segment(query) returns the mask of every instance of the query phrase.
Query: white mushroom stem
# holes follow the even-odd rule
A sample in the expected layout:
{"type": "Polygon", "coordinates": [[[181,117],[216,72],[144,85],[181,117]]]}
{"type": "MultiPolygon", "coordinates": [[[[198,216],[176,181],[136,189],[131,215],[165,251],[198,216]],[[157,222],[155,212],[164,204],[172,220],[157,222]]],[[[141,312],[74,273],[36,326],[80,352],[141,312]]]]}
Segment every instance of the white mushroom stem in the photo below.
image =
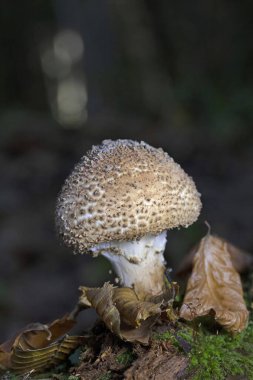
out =
{"type": "Polygon", "coordinates": [[[164,281],[165,261],[163,255],[167,239],[166,238],[166,231],[164,231],[158,235],[146,235],[139,240],[131,241],[114,241],[100,244],[92,248],[92,252],[95,254],[101,254],[107,258],[111,263],[117,276],[119,277],[121,285],[127,287],[133,287],[138,295],[158,295],[162,293],[164,289],[164,281]]]}

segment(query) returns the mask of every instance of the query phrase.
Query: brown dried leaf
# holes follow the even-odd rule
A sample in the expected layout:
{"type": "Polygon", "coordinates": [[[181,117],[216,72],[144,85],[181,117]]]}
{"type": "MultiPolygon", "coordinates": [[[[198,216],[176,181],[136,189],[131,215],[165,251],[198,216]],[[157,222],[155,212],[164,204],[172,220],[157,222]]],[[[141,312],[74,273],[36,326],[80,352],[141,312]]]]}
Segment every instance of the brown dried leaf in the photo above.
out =
{"type": "Polygon", "coordinates": [[[49,325],[45,325],[38,323],[29,325],[19,336],[14,342],[13,347],[18,347],[24,350],[33,349],[40,349],[46,347],[51,343],[58,339],[64,335],[74,326],[76,322],[71,318],[71,320],[67,314],[63,318],[55,320],[49,325]]]}
{"type": "Polygon", "coordinates": [[[152,316],[160,315],[161,311],[160,304],[156,304],[151,302],[144,301],[140,301],[137,296],[133,289],[129,288],[115,288],[113,295],[113,300],[119,312],[121,317],[121,321],[128,325],[135,327],[140,326],[143,321],[152,316]]]}
{"type": "Polygon", "coordinates": [[[80,344],[84,343],[85,339],[84,337],[72,336],[66,336],[60,341],[51,344],[47,347],[41,349],[29,350],[23,350],[19,348],[15,348],[11,360],[11,369],[16,373],[22,373],[27,372],[31,370],[38,372],[40,372],[50,368],[58,365],[62,362],[64,362],[67,358],[80,344]]]}
{"type": "Polygon", "coordinates": [[[240,332],[247,326],[249,314],[244,301],[242,287],[239,275],[234,268],[231,259],[227,242],[214,236],[209,234],[200,241],[198,250],[195,255],[193,270],[188,282],[186,293],[183,304],[180,311],[180,317],[190,321],[196,317],[207,315],[214,313],[216,321],[226,329],[231,332],[240,332]]]}
{"type": "Polygon", "coordinates": [[[93,288],[81,287],[82,294],[80,298],[79,305],[86,307],[90,304],[95,309],[110,331],[117,335],[122,339],[133,342],[137,342],[147,344],[150,336],[150,329],[160,315],[161,311],[160,304],[139,300],[133,289],[129,288],[115,288],[109,283],[105,283],[102,288],[93,288]]]}
{"type": "Polygon", "coordinates": [[[84,337],[75,337],[63,336],[74,326],[75,322],[69,315],[66,315],[62,318],[54,321],[49,325],[44,325],[39,323],[31,324],[23,329],[12,339],[4,343],[0,347],[0,368],[6,369],[10,369],[17,373],[24,373],[32,370],[38,372],[59,364],[60,362],[65,360],[75,348],[83,342],[84,337]]]}
{"type": "Polygon", "coordinates": [[[0,371],[3,371],[9,368],[10,368],[11,363],[10,358],[11,358],[9,353],[4,351],[1,348],[0,351],[0,371]]]}
{"type": "Polygon", "coordinates": [[[93,307],[104,322],[108,329],[120,337],[120,317],[119,312],[113,303],[113,292],[115,288],[111,284],[107,282],[103,286],[102,288],[96,288],[80,287],[79,289],[82,293],[82,294],[79,300],[79,305],[87,307],[90,302],[91,307],[93,307]]]}
{"type": "MultiPolygon", "coordinates": [[[[222,241],[227,244],[227,250],[230,255],[232,263],[237,272],[242,273],[249,271],[253,268],[253,255],[249,253],[244,251],[230,243],[224,239],[214,235],[214,237],[222,241]]],[[[194,256],[198,252],[200,244],[197,244],[183,259],[176,273],[179,276],[183,276],[191,272],[193,265],[194,256]]]]}

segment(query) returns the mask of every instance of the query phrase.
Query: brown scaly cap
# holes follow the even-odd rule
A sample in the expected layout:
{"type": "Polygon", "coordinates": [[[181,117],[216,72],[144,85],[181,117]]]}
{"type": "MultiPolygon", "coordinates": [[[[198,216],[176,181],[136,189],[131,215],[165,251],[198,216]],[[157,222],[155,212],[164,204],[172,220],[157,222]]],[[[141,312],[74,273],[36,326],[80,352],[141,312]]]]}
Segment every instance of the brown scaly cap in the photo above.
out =
{"type": "Polygon", "coordinates": [[[165,230],[181,226],[186,227],[198,219],[201,207],[200,195],[196,189],[194,182],[172,158],[160,148],[157,149],[145,143],[128,140],[104,140],[100,146],[95,146],[82,158],[66,181],[58,198],[56,212],[56,222],[57,228],[66,245],[81,253],[98,244],[114,240],[135,240],[147,234],[157,234],[165,230]]]}

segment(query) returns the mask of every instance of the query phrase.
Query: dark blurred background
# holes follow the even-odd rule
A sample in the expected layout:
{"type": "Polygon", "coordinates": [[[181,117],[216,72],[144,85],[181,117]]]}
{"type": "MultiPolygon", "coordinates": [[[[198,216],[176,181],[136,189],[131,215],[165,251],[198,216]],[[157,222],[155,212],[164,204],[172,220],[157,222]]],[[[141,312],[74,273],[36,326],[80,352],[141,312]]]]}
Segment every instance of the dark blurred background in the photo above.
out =
{"type": "MultiPolygon", "coordinates": [[[[31,322],[46,322],[61,316],[72,309],[77,299],[79,285],[100,285],[107,279],[113,280],[109,264],[102,258],[75,256],[57,240],[54,224],[55,200],[64,180],[78,160],[91,146],[106,138],[128,138],[145,141],[155,146],[161,146],[193,177],[202,196],[203,208],[199,221],[189,228],[169,232],[166,254],[168,265],[176,269],[181,259],[206,232],[204,221],[208,220],[214,232],[249,251],[253,249],[252,219],[253,203],[253,64],[252,1],[195,1],[179,0],[175,2],[164,0],[38,0],[22,2],[15,0],[1,0],[0,5],[0,147],[1,182],[0,203],[0,339],[5,339],[17,329],[31,322]]],[[[82,326],[89,326],[92,314],[85,314],[82,326]]]]}

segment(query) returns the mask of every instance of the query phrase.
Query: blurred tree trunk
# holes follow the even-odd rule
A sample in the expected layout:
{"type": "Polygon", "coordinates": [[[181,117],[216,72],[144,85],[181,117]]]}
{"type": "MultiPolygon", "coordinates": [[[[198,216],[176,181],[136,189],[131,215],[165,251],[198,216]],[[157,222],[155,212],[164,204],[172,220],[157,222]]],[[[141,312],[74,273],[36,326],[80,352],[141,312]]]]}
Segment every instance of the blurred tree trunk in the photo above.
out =
{"type": "Polygon", "coordinates": [[[130,68],[132,75],[130,79],[133,83],[133,98],[137,94],[146,113],[158,119],[167,119],[173,108],[175,102],[171,80],[169,73],[169,65],[163,63],[163,53],[168,51],[163,49],[160,39],[161,31],[159,27],[159,20],[156,18],[157,14],[153,12],[153,8],[159,8],[159,3],[155,5],[149,4],[143,0],[122,0],[120,1],[114,0],[110,3],[114,14],[114,18],[122,36],[123,45],[122,49],[130,68]]]}

